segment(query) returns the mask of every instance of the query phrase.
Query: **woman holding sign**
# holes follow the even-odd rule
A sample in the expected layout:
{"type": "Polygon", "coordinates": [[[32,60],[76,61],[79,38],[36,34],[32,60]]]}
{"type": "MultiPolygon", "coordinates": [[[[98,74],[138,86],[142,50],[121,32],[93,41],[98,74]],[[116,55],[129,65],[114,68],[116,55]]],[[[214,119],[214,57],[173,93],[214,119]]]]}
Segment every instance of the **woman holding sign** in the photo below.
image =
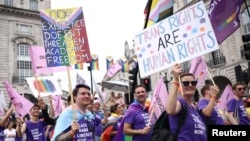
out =
{"type": "Polygon", "coordinates": [[[177,136],[177,141],[207,141],[206,131],[206,127],[198,112],[192,104],[194,95],[195,94],[197,81],[195,81],[195,78],[193,74],[189,73],[182,73],[181,65],[179,64],[175,64],[172,69],[173,77],[174,79],[169,94],[167,101],[166,110],[169,115],[169,118],[170,128],[173,133],[176,133],[177,128],[179,120],[182,116],[181,113],[186,112],[184,124],[180,127],[179,132],[177,136]],[[182,93],[180,94],[179,95],[178,90],[179,86],[182,90],[182,93]]]}

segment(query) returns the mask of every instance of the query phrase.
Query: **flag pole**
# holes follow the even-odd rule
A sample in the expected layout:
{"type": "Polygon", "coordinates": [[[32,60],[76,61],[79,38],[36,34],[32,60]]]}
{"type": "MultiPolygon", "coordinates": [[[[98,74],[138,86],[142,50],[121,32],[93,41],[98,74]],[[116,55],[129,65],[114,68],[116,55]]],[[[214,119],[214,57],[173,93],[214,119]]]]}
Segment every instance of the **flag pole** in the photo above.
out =
{"type": "Polygon", "coordinates": [[[67,66],[67,72],[68,80],[69,86],[68,84],[69,90],[69,94],[71,97],[71,101],[73,116],[73,120],[77,119],[76,118],[76,114],[74,100],[72,90],[72,86],[70,74],[70,68],[69,67],[71,66],[67,66]]]}
{"type": "Polygon", "coordinates": [[[40,97],[40,91],[39,87],[38,83],[39,85],[37,75],[35,73],[35,84],[37,88],[38,94],[38,100],[40,97]]]}
{"type": "Polygon", "coordinates": [[[212,77],[211,73],[210,73],[208,68],[207,67],[207,71],[210,78],[214,86],[216,85],[212,77]]]}
{"type": "Polygon", "coordinates": [[[91,92],[93,96],[93,85],[92,72],[92,63],[91,62],[93,61],[89,62],[90,65],[88,67],[88,71],[90,71],[90,75],[91,87],[91,92]]]}

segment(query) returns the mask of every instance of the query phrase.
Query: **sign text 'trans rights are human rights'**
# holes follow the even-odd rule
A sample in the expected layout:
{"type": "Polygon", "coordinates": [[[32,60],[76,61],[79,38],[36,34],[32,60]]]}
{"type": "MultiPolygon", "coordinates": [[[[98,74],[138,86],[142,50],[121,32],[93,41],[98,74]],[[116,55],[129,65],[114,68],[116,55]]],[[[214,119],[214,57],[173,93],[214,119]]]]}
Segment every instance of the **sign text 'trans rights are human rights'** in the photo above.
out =
{"type": "Polygon", "coordinates": [[[145,77],[149,75],[163,70],[168,68],[172,66],[176,63],[181,63],[216,50],[220,48],[219,47],[216,38],[203,2],[201,1],[175,14],[136,34],[134,38],[136,51],[139,65],[140,73],[141,77],[145,77]]]}
{"type": "Polygon", "coordinates": [[[73,64],[77,64],[85,62],[91,62],[91,57],[90,52],[84,18],[81,6],[80,8],[56,9],[47,9],[40,11],[41,20],[41,24],[42,28],[44,41],[45,55],[48,67],[63,66],[68,66],[73,64]]]}

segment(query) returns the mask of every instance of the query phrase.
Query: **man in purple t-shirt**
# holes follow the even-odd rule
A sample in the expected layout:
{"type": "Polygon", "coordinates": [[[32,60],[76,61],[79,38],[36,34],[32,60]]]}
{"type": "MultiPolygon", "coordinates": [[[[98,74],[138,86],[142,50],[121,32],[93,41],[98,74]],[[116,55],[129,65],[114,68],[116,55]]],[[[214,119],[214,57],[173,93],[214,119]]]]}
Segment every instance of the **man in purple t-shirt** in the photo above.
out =
{"type": "Polygon", "coordinates": [[[126,115],[124,121],[124,133],[128,135],[132,135],[132,137],[133,141],[150,141],[151,135],[151,128],[149,120],[149,115],[147,111],[145,109],[145,103],[148,96],[145,86],[141,85],[139,85],[135,87],[135,92],[134,96],[135,98],[135,102],[131,104],[127,111],[126,115]],[[130,112],[131,110],[130,111],[131,106],[138,106],[138,108],[136,111],[130,112]]]}
{"type": "Polygon", "coordinates": [[[95,126],[100,123],[100,119],[98,124],[94,117],[94,116],[87,108],[87,107],[91,102],[91,98],[90,87],[84,84],[77,84],[73,91],[73,97],[72,101],[74,99],[75,103],[72,103],[72,106],[69,107],[63,111],[57,120],[52,141],[60,141],[65,140],[76,141],[81,140],[90,141],[94,141],[95,126]],[[74,113],[75,117],[73,118],[74,113]]]}
{"type": "Polygon", "coordinates": [[[214,124],[219,125],[223,125],[225,124],[223,118],[222,119],[222,115],[219,114],[218,108],[215,107],[216,102],[218,93],[219,93],[219,90],[217,86],[215,86],[208,84],[209,85],[204,85],[201,90],[201,92],[202,98],[199,100],[198,105],[199,112],[204,121],[207,125],[214,124]]]}
{"type": "Polygon", "coordinates": [[[230,124],[235,125],[248,125],[250,124],[250,120],[248,118],[246,110],[243,103],[243,97],[246,96],[245,93],[245,84],[242,82],[236,82],[232,87],[235,97],[230,100],[227,105],[228,119],[230,123],[230,124]],[[235,118],[236,117],[238,118],[235,118]]]}

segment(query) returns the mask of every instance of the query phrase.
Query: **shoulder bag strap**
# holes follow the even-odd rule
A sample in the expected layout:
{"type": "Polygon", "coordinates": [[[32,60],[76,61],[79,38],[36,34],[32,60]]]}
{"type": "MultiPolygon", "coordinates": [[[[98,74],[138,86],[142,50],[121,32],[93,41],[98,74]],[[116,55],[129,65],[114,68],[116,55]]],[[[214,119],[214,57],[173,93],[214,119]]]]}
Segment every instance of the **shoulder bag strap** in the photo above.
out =
{"type": "Polygon", "coordinates": [[[186,106],[187,105],[182,105],[182,109],[183,108],[180,112],[181,112],[181,115],[178,120],[178,124],[176,134],[175,132],[176,138],[178,136],[180,129],[184,124],[186,120],[188,112],[186,111],[188,110],[186,106]]]}

